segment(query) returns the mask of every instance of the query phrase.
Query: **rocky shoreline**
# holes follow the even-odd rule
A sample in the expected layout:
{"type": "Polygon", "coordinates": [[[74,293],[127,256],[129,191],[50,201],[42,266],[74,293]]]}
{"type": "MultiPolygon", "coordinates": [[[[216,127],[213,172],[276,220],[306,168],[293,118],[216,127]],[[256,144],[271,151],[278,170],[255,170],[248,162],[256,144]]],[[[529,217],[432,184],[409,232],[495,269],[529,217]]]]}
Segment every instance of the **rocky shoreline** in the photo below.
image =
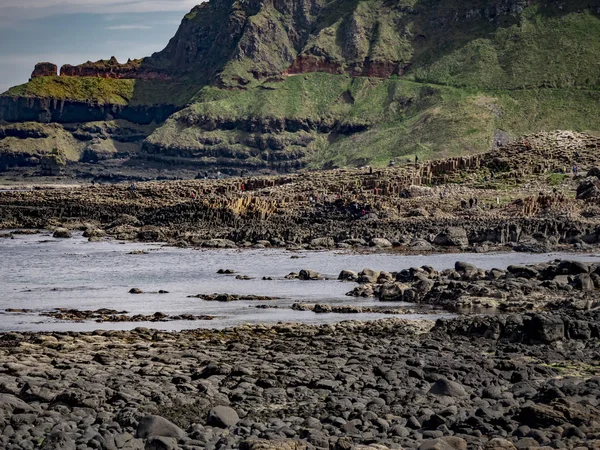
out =
{"type": "Polygon", "coordinates": [[[7,449],[235,449],[451,449],[600,448],[600,311],[569,311],[488,317],[470,317],[434,322],[389,319],[372,322],[347,322],[319,327],[303,325],[248,326],[220,331],[203,330],[169,333],[144,329],[82,333],[7,333],[0,336],[0,446],[7,449]]]}
{"type": "Polygon", "coordinates": [[[559,149],[548,159],[517,142],[503,150],[480,155],[384,169],[344,169],[267,177],[245,177],[107,185],[90,185],[69,189],[46,189],[0,192],[0,229],[51,229],[57,238],[68,238],[73,231],[80,231],[91,240],[115,239],[148,242],[166,242],[171,245],[207,248],[371,249],[382,250],[392,249],[409,253],[461,251],[483,252],[508,250],[540,253],[557,250],[591,250],[600,246],[600,170],[591,165],[599,163],[595,145],[559,149]],[[586,164],[587,174],[564,171],[565,163],[579,161],[586,164]],[[515,164],[526,156],[526,164],[515,164]]]}

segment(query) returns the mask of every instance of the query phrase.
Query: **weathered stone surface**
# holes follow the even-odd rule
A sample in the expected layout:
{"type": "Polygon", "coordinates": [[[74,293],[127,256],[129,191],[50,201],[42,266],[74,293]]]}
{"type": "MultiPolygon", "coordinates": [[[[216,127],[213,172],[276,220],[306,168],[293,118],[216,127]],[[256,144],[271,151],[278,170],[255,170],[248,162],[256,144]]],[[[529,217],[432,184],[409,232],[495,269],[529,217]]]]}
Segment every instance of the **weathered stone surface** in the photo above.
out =
{"type": "Polygon", "coordinates": [[[163,417],[154,415],[150,415],[142,418],[139,422],[136,433],[136,437],[141,438],[146,438],[154,436],[165,437],[169,437],[179,439],[186,434],[177,426],[163,417]]]}

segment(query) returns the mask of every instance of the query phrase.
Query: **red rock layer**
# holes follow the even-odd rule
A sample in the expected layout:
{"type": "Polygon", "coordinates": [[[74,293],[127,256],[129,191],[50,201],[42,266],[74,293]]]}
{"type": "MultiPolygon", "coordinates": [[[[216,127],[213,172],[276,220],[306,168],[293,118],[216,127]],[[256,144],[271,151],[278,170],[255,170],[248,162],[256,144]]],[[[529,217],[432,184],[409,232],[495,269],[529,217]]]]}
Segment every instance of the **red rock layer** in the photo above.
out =
{"type": "Polygon", "coordinates": [[[139,64],[134,64],[128,63],[124,64],[114,63],[107,64],[93,63],[88,63],[77,66],[65,65],[61,67],[60,76],[92,77],[119,79],[132,79],[155,80],[166,80],[171,78],[168,75],[150,70],[145,69],[139,64]]]}
{"type": "Polygon", "coordinates": [[[55,64],[47,62],[41,62],[36,65],[31,75],[31,79],[32,78],[51,76],[57,76],[58,72],[58,68],[55,64]]]}
{"type": "Polygon", "coordinates": [[[297,74],[313,72],[324,72],[334,74],[340,74],[344,72],[340,64],[321,58],[310,55],[299,55],[285,73],[286,74],[297,74]]]}

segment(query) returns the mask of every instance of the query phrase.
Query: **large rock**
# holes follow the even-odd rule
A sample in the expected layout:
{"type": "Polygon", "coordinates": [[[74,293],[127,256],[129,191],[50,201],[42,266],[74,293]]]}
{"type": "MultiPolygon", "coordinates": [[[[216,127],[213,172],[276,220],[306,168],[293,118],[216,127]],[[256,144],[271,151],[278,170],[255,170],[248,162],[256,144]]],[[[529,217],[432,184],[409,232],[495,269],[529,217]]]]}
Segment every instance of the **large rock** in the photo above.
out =
{"type": "Polygon", "coordinates": [[[207,420],[207,424],[213,426],[223,428],[228,428],[237,424],[240,419],[238,414],[233,408],[225,406],[216,406],[210,410],[208,416],[207,420]]]}
{"type": "Polygon", "coordinates": [[[324,237],[322,238],[316,238],[312,240],[311,239],[310,245],[313,247],[319,247],[330,248],[335,246],[335,242],[334,242],[333,238],[328,237],[324,237]]]}
{"type": "Polygon", "coordinates": [[[324,278],[317,272],[313,270],[308,269],[304,269],[299,272],[298,278],[301,280],[319,280],[324,278]]]}
{"type": "Polygon", "coordinates": [[[463,247],[469,245],[469,242],[466,230],[461,227],[450,227],[444,231],[440,233],[435,237],[434,242],[436,245],[447,246],[463,247]]]}
{"type": "Polygon", "coordinates": [[[53,236],[54,238],[58,238],[62,239],[71,238],[72,236],[71,231],[65,228],[56,228],[54,231],[53,236]]]}
{"type": "Polygon", "coordinates": [[[579,200],[597,199],[600,198],[600,179],[594,176],[588,177],[581,182],[577,188],[576,194],[576,198],[579,200]]]}
{"type": "Polygon", "coordinates": [[[539,341],[545,343],[550,343],[564,339],[565,333],[565,326],[563,320],[559,317],[551,315],[535,314],[531,319],[527,327],[526,332],[529,338],[534,341],[539,341]]]}
{"type": "Polygon", "coordinates": [[[401,301],[405,300],[405,293],[409,288],[406,284],[388,282],[382,285],[379,291],[379,299],[383,301],[401,301]]]}
{"type": "Polygon", "coordinates": [[[392,247],[392,243],[388,240],[384,238],[374,238],[370,241],[369,245],[372,247],[383,248],[388,248],[392,247]]]}
{"type": "Polygon", "coordinates": [[[338,276],[338,280],[345,281],[357,281],[358,279],[358,275],[356,272],[348,270],[342,270],[338,276]]]}
{"type": "Polygon", "coordinates": [[[153,436],[170,437],[180,439],[186,434],[179,427],[161,416],[149,415],[141,419],[138,425],[136,433],[136,437],[141,438],[147,438],[153,436]]]}
{"type": "Polygon", "coordinates": [[[367,268],[364,268],[359,274],[359,282],[364,283],[376,283],[378,279],[381,272],[372,270],[367,268]]]}
{"type": "Polygon", "coordinates": [[[430,389],[429,393],[437,396],[460,397],[467,397],[468,395],[462,385],[456,382],[442,378],[437,380],[430,389]]]}

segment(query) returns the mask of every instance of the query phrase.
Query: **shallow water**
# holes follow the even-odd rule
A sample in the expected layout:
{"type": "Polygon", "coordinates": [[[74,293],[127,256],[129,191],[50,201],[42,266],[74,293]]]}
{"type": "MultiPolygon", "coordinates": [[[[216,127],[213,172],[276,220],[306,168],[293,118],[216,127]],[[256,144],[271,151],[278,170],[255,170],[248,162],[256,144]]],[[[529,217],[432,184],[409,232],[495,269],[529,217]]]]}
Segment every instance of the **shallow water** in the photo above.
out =
{"type": "MultiPolygon", "coordinates": [[[[314,324],[356,319],[367,320],[391,316],[382,314],[318,314],[287,309],[294,302],[316,302],[345,305],[380,306],[408,306],[400,302],[380,302],[374,299],[357,299],[345,296],[356,284],[334,280],[342,269],[358,271],[366,267],[378,270],[396,271],[415,266],[430,265],[438,269],[453,267],[455,260],[467,261],[485,269],[504,268],[511,264],[523,264],[547,261],[555,258],[600,261],[600,255],[556,253],[546,254],[502,253],[490,254],[445,254],[404,256],[392,253],[358,253],[342,251],[314,252],[292,252],[280,249],[264,250],[212,250],[180,249],[151,244],[104,242],[91,243],[80,236],[65,240],[54,239],[48,234],[34,235],[16,235],[14,239],[0,239],[0,331],[87,331],[99,329],[131,329],[142,326],[164,330],[179,330],[189,328],[220,328],[249,323],[301,322],[314,324]],[[137,322],[129,323],[63,322],[39,316],[39,312],[55,308],[70,308],[82,310],[105,308],[128,311],[132,314],[152,314],[158,311],[171,315],[180,314],[211,315],[219,317],[212,321],[178,321],[158,323],[137,322]],[[187,296],[213,293],[249,294],[279,297],[283,299],[272,301],[209,302],[187,296]],[[313,269],[333,279],[325,281],[284,280],[283,276],[302,269],[313,269]],[[236,270],[238,274],[257,278],[249,281],[236,280],[234,275],[220,275],[216,273],[219,268],[236,270]],[[29,314],[2,313],[6,308],[35,310],[29,314]],[[257,304],[276,304],[280,309],[256,309],[257,304]],[[149,293],[133,295],[127,292],[134,287],[149,293]],[[149,254],[137,255],[129,252],[143,250],[149,254]],[[273,277],[273,281],[262,281],[263,276],[273,277]],[[168,294],[154,294],[160,290],[167,290],[168,294]]],[[[414,315],[403,318],[434,318],[440,316],[414,315]]]]}

